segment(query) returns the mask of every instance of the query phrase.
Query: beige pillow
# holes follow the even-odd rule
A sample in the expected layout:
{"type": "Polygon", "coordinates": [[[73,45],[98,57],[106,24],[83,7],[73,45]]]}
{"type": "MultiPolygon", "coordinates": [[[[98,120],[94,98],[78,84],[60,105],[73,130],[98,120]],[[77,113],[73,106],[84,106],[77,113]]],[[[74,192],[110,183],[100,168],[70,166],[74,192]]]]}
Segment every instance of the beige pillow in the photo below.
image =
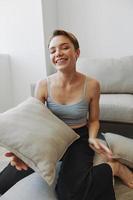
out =
{"type": "Polygon", "coordinates": [[[106,133],[104,134],[103,134],[109,147],[112,151],[113,152],[113,156],[116,160],[117,159],[124,164],[132,168],[133,168],[133,139],[128,138],[123,136],[111,133],[106,133]]]}
{"type": "Polygon", "coordinates": [[[12,152],[26,163],[43,177],[49,185],[53,182],[55,175],[55,169],[57,161],[60,160],[66,150],[75,140],[80,137],[68,126],[62,121],[58,118],[47,108],[45,106],[42,102],[35,98],[31,97],[20,104],[16,107],[9,110],[1,114],[0,115],[0,145],[6,148],[12,152]]]}
{"type": "MultiPolygon", "coordinates": [[[[107,159],[106,161],[106,158],[104,158],[98,153],[96,151],[94,157],[93,162],[93,166],[100,165],[98,164],[106,163],[107,159]]],[[[105,140],[101,139],[99,139],[99,142],[105,145],[106,147],[107,145],[107,144],[105,140]]]]}

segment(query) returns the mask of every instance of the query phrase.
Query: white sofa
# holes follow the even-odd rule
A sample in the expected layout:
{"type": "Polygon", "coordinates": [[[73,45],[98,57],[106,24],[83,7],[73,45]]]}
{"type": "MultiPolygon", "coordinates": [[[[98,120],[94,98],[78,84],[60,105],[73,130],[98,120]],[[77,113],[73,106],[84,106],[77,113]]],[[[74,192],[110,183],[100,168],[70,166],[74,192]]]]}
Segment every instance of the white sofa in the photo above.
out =
{"type": "MultiPolygon", "coordinates": [[[[101,87],[100,110],[101,131],[105,132],[109,132],[109,131],[127,136],[133,138],[133,56],[130,56],[117,59],[100,59],[80,58],[77,65],[78,70],[95,78],[100,81],[101,87]]],[[[18,183],[13,187],[4,195],[1,198],[1,200],[18,200],[16,199],[25,200],[27,199],[32,200],[56,200],[56,197],[54,193],[54,185],[49,188],[43,180],[37,174],[33,174],[18,183]]],[[[120,181],[116,180],[115,183],[115,188],[116,196],[117,200],[133,200],[133,191],[125,186],[120,181]]],[[[32,86],[32,95],[33,93],[33,84],[32,86]]]]}
{"type": "Polygon", "coordinates": [[[128,56],[124,57],[118,58],[99,59],[81,58],[78,60],[77,69],[82,72],[86,74],[95,78],[100,81],[101,88],[100,109],[100,115],[101,127],[100,132],[108,132],[110,131],[116,133],[133,138],[133,56],[128,56]]]}

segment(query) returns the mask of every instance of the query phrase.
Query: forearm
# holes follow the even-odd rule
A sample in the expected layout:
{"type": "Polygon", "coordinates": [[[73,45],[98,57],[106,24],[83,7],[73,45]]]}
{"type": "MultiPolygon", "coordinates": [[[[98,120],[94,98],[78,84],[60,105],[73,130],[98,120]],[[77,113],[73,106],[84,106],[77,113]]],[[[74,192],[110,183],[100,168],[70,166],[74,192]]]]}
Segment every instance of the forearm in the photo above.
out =
{"type": "Polygon", "coordinates": [[[98,134],[98,132],[100,125],[99,121],[91,121],[93,122],[89,122],[89,124],[88,128],[89,126],[88,130],[89,138],[96,138],[98,134]]]}

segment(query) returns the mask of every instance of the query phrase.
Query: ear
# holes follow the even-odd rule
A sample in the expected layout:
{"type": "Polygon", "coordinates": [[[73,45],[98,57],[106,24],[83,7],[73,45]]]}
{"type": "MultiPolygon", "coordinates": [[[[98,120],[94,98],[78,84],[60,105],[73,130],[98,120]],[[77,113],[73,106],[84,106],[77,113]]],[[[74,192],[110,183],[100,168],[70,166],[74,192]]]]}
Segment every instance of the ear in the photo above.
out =
{"type": "Polygon", "coordinates": [[[80,55],[80,49],[77,49],[76,52],[76,61],[80,55]]]}

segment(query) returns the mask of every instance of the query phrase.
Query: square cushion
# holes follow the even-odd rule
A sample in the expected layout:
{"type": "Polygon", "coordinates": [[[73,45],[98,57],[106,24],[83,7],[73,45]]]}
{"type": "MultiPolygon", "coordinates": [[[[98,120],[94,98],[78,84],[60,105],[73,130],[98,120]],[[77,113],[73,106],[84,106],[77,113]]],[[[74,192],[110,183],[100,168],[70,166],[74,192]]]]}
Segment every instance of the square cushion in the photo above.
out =
{"type": "Polygon", "coordinates": [[[40,174],[46,181],[48,184],[52,184],[55,176],[55,169],[57,161],[60,160],[63,155],[70,144],[71,145],[79,136],[73,130],[62,121],[55,116],[48,108],[46,108],[44,104],[36,98],[31,97],[17,106],[1,114],[0,115],[0,145],[12,152],[18,157],[22,160],[30,167],[40,174]]]}
{"type": "Polygon", "coordinates": [[[104,134],[103,134],[109,147],[112,151],[113,152],[113,156],[116,160],[117,159],[124,164],[132,168],[133,168],[133,139],[128,138],[123,136],[111,133],[106,133],[104,134]]]}

